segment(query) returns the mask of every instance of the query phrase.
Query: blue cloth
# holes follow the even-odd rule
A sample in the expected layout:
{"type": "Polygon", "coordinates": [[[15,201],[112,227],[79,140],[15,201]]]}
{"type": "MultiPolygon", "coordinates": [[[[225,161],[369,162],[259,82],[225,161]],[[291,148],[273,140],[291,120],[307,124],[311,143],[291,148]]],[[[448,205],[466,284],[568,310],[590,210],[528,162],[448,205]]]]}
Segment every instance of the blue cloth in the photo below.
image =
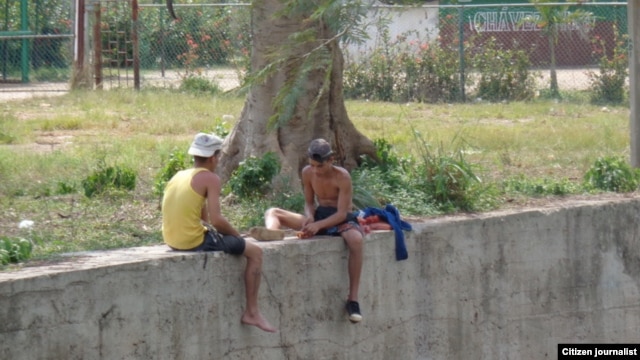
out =
{"type": "Polygon", "coordinates": [[[396,257],[398,261],[407,259],[408,255],[405,243],[403,230],[411,231],[412,227],[410,224],[402,220],[401,220],[398,209],[391,204],[387,204],[384,209],[368,207],[363,210],[361,216],[365,217],[376,215],[382,220],[388,223],[393,229],[395,233],[396,257]]]}

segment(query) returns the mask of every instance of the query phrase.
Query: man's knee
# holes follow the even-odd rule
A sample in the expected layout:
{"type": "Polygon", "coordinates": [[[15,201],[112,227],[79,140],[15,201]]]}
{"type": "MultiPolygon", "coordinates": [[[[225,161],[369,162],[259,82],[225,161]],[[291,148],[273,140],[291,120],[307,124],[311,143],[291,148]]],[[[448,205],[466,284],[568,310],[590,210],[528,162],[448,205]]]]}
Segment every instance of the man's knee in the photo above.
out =
{"type": "Polygon", "coordinates": [[[253,243],[247,241],[244,255],[251,260],[262,261],[263,252],[262,248],[253,243]]]}
{"type": "Polygon", "coordinates": [[[362,234],[359,231],[355,230],[350,230],[343,233],[343,237],[346,243],[348,248],[353,251],[357,251],[362,250],[364,241],[362,234]]]}
{"type": "Polygon", "coordinates": [[[276,217],[276,218],[278,217],[279,209],[277,208],[270,208],[265,211],[265,218],[272,217],[270,218],[276,217]]]}

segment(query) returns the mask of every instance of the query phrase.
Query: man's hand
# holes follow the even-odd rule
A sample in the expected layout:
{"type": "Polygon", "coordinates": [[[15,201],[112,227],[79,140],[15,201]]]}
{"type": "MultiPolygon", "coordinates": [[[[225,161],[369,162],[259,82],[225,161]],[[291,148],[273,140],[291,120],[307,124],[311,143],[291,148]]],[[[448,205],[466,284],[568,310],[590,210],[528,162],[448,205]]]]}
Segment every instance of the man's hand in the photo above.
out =
{"type": "Polygon", "coordinates": [[[307,239],[312,237],[313,235],[308,234],[302,231],[298,231],[296,234],[297,238],[300,239],[307,239]]]}
{"type": "Polygon", "coordinates": [[[314,222],[314,221],[313,217],[306,217],[302,225],[302,227],[303,229],[314,222]]]}
{"type": "Polygon", "coordinates": [[[306,237],[310,237],[313,236],[321,230],[321,228],[318,224],[317,222],[312,222],[303,226],[302,231],[300,231],[306,235],[306,237]]]}

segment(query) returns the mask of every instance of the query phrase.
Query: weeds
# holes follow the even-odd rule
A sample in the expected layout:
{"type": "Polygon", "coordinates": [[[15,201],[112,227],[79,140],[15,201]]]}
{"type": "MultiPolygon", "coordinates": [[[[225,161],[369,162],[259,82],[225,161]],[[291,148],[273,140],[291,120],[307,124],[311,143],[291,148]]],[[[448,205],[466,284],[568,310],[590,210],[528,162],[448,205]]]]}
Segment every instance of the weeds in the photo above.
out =
{"type": "Polygon", "coordinates": [[[640,170],[634,169],[624,160],[620,157],[604,157],[596,160],[586,173],[584,179],[586,189],[596,189],[605,191],[622,192],[632,192],[637,190],[640,182],[640,170]]]}
{"type": "Polygon", "coordinates": [[[416,139],[421,152],[421,162],[418,166],[414,175],[418,187],[423,189],[434,201],[440,209],[449,212],[458,210],[471,211],[477,210],[474,203],[475,197],[471,197],[473,187],[481,183],[481,179],[475,174],[474,167],[464,156],[460,149],[450,153],[446,153],[441,146],[435,153],[431,145],[422,139],[419,133],[415,133],[416,139]]]}
{"type": "Polygon", "coordinates": [[[23,238],[12,238],[4,236],[0,236],[0,265],[6,265],[10,263],[16,263],[28,260],[31,256],[33,247],[32,243],[28,240],[23,238]]]}
{"type": "Polygon", "coordinates": [[[134,171],[126,167],[117,165],[108,167],[102,159],[98,164],[98,168],[86,178],[82,182],[82,186],[84,190],[84,195],[90,198],[96,195],[101,194],[109,190],[116,190],[120,189],[125,190],[132,190],[135,188],[136,180],[136,175],[134,171]]]}
{"type": "Polygon", "coordinates": [[[579,193],[582,189],[580,185],[565,178],[558,180],[546,178],[542,179],[528,179],[521,175],[503,181],[502,186],[506,194],[519,194],[533,197],[553,195],[556,196],[564,196],[579,193]]]}
{"type": "Polygon", "coordinates": [[[207,96],[216,95],[221,93],[224,91],[216,83],[203,77],[199,76],[189,76],[182,79],[180,86],[180,90],[190,93],[201,95],[209,95],[207,96]]]}

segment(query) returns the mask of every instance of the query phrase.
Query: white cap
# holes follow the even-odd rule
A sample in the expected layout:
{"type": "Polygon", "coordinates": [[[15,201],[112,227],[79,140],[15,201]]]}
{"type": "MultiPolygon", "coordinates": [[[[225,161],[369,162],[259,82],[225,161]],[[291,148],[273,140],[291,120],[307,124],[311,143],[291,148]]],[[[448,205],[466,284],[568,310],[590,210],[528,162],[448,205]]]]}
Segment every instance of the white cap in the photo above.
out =
{"type": "Polygon", "coordinates": [[[190,155],[208,158],[214,155],[216,151],[222,149],[223,140],[214,134],[198,133],[195,137],[188,151],[189,156],[190,155]]]}

